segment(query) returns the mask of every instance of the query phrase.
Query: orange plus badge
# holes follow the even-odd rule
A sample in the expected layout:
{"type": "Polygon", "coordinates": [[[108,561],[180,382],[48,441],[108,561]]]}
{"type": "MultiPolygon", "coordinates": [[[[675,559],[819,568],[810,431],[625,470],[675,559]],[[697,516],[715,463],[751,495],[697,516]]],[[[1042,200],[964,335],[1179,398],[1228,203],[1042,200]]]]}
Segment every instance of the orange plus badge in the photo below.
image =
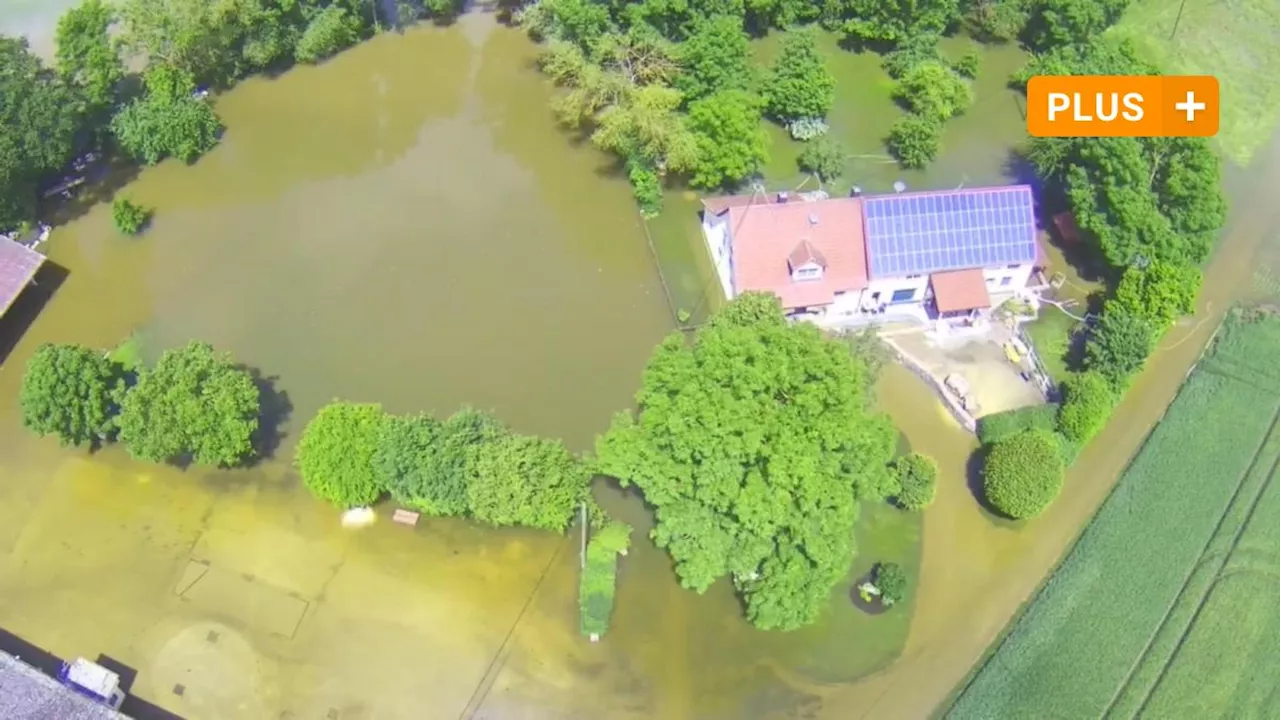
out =
{"type": "Polygon", "coordinates": [[[1030,79],[1027,89],[1027,111],[1028,133],[1040,137],[1204,137],[1216,135],[1219,128],[1219,87],[1216,78],[1209,76],[1037,76],[1030,79]]]}

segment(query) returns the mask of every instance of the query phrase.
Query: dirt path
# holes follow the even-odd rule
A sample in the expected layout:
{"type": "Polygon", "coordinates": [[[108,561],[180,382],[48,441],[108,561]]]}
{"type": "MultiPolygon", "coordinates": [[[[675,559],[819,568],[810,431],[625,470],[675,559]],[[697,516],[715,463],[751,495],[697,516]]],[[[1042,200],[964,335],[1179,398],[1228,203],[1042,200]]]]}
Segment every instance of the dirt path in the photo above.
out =
{"type": "MultiPolygon", "coordinates": [[[[925,560],[919,585],[920,593],[907,647],[901,659],[890,668],[855,685],[826,694],[822,717],[844,720],[866,717],[921,718],[936,712],[1064,554],[1105,497],[1153,425],[1159,420],[1231,301],[1248,288],[1255,268],[1254,253],[1280,229],[1280,206],[1271,199],[1280,183],[1280,142],[1275,142],[1269,153],[1262,153],[1255,168],[1230,182],[1242,190],[1234,194],[1236,211],[1218,254],[1208,271],[1197,317],[1171,331],[1109,423],[1103,440],[1090,445],[1071,469],[1064,494],[1046,514],[1025,528],[990,528],[996,541],[980,548],[959,573],[949,561],[954,555],[956,509],[926,515],[925,560]]],[[[910,437],[914,446],[927,452],[929,438],[910,437]]],[[[937,458],[945,468],[957,458],[937,458]]]]}

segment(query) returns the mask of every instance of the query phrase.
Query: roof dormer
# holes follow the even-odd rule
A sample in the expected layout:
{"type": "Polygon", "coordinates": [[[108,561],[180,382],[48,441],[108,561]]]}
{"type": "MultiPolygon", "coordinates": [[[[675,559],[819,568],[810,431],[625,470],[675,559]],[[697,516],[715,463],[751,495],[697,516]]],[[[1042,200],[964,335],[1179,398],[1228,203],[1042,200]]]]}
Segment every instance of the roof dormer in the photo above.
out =
{"type": "Polygon", "coordinates": [[[792,281],[797,282],[821,280],[827,265],[826,259],[822,255],[807,239],[800,242],[787,258],[792,281]]]}

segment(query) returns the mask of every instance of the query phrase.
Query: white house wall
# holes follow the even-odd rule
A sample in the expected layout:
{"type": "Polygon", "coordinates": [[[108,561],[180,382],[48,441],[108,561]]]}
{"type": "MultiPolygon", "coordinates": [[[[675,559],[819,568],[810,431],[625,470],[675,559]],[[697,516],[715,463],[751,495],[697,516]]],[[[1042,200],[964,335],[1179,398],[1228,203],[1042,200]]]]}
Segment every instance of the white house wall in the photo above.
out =
{"type": "Polygon", "coordinates": [[[873,307],[883,304],[892,304],[892,298],[895,292],[912,288],[915,292],[910,302],[920,302],[924,299],[929,280],[927,274],[913,277],[878,278],[870,281],[867,289],[862,292],[867,304],[873,307]],[[878,299],[873,299],[876,292],[880,293],[878,299]]]}
{"type": "Polygon", "coordinates": [[[1033,268],[1033,264],[1023,264],[1016,267],[984,268],[983,272],[988,292],[994,298],[1000,295],[1002,300],[1016,292],[1027,287],[1033,268]],[[1008,283],[1002,283],[1002,278],[1010,278],[1008,283]]]}
{"type": "Polygon", "coordinates": [[[728,213],[717,215],[707,212],[703,215],[702,230],[707,247],[726,299],[734,298],[732,274],[732,239],[728,229],[728,213]]]}

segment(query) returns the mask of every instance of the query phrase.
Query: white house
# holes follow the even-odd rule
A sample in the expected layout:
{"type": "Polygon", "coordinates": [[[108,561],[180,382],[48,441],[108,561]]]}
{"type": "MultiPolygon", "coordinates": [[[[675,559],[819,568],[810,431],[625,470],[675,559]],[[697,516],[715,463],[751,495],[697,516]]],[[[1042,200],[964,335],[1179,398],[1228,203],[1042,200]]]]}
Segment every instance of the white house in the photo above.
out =
{"type": "Polygon", "coordinates": [[[720,197],[704,200],[703,233],[726,298],[751,290],[774,292],[790,315],[833,326],[906,318],[964,326],[984,316],[988,310],[1027,288],[1036,266],[1041,263],[1031,188],[1018,186],[831,199],[823,193],[720,197]]]}

